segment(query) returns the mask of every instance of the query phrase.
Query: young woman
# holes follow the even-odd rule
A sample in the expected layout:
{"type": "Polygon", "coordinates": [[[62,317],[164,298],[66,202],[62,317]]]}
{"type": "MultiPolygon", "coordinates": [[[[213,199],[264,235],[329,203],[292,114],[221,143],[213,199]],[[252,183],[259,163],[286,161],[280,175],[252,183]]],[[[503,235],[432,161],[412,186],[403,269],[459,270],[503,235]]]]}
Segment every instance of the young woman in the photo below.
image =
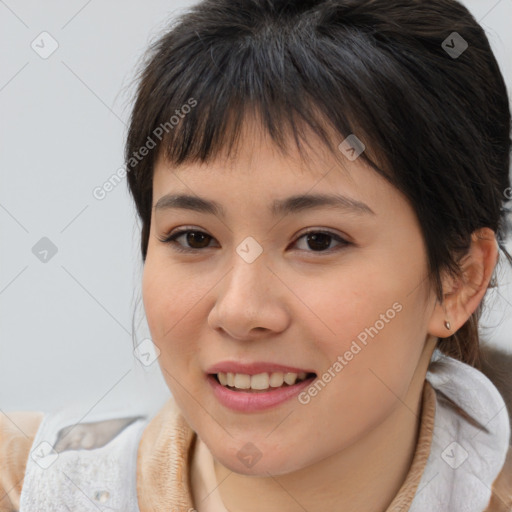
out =
{"type": "Polygon", "coordinates": [[[142,222],[143,303],[159,364],[172,396],[154,417],[106,416],[80,421],[66,409],[57,414],[14,412],[2,422],[0,483],[5,493],[2,510],[248,511],[510,511],[512,506],[512,451],[510,447],[510,404],[504,400],[509,380],[500,380],[481,350],[478,325],[487,289],[496,285],[494,272],[502,254],[512,263],[505,247],[507,203],[509,197],[510,111],[505,84],[484,32],[466,8],[454,0],[309,0],[206,0],[193,6],[151,47],[141,70],[125,151],[128,184],[142,222]]]}

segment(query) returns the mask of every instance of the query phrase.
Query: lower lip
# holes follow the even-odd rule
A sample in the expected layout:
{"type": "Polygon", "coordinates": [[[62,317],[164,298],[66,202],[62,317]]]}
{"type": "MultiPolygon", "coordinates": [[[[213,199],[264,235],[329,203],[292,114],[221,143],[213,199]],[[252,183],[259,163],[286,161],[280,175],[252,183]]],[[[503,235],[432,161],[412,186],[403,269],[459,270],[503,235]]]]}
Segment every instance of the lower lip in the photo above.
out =
{"type": "Polygon", "coordinates": [[[244,412],[260,411],[274,407],[298,395],[302,390],[310,385],[316,377],[312,376],[303,381],[298,382],[294,385],[276,388],[270,391],[265,392],[261,391],[254,392],[234,391],[220,384],[213,375],[208,375],[207,379],[213,389],[214,394],[221,404],[233,410],[244,412]]]}

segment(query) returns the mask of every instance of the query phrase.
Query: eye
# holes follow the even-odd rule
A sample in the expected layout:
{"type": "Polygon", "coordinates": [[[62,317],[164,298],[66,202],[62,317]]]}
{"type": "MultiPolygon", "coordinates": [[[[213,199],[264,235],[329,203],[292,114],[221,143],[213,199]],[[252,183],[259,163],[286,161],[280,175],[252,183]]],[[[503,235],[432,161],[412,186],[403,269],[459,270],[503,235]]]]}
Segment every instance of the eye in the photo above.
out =
{"type": "MultiPolygon", "coordinates": [[[[208,247],[209,242],[215,239],[203,231],[188,229],[181,229],[163,238],[159,238],[160,241],[167,244],[172,244],[174,250],[181,252],[185,252],[194,253],[208,247]],[[183,236],[189,246],[187,247],[182,245],[177,240],[183,236]]],[[[308,231],[296,239],[298,241],[304,238],[309,247],[314,250],[306,252],[331,252],[333,248],[329,248],[333,239],[341,245],[338,250],[352,244],[333,232],[318,229],[308,231]]]]}
{"type": "Polygon", "coordinates": [[[349,242],[333,232],[321,230],[310,230],[301,235],[297,240],[298,241],[304,238],[307,245],[315,252],[331,252],[333,248],[329,248],[333,240],[339,243],[340,247],[334,250],[338,250],[351,244],[349,242]],[[324,249],[330,249],[327,251],[324,249]]]}
{"type": "Polygon", "coordinates": [[[195,252],[208,246],[208,241],[214,238],[201,231],[188,229],[181,229],[163,238],[159,238],[160,241],[167,244],[172,244],[174,250],[181,252],[195,252]],[[185,237],[186,242],[192,245],[192,247],[184,247],[176,241],[181,237],[185,237]],[[194,246],[195,243],[199,246],[194,246]]]}

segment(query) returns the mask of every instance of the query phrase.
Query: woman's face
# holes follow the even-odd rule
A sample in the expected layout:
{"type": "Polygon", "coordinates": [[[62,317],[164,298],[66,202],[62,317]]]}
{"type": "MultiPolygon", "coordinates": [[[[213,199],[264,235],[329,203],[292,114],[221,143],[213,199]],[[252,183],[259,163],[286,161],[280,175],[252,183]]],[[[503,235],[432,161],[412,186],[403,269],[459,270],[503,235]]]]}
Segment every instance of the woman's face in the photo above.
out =
{"type": "Polygon", "coordinates": [[[243,134],[241,150],[235,160],[218,159],[209,165],[185,165],[172,169],[162,158],[157,161],[154,172],[153,207],[149,242],[143,277],[143,300],[152,339],[160,351],[159,362],[165,381],[189,424],[209,448],[215,458],[234,472],[257,475],[286,473],[307,466],[351,445],[390,416],[410,387],[422,357],[436,296],[427,289],[426,250],[413,209],[396,189],[358,159],[351,161],[341,153],[338,159],[324,151],[313,157],[308,167],[301,163],[296,149],[286,157],[274,150],[268,139],[258,134],[243,134]],[[189,208],[191,201],[171,205],[166,195],[187,195],[217,204],[223,213],[189,208]],[[358,208],[344,200],[328,205],[306,199],[286,201],[297,195],[345,196],[360,203],[358,208]],[[211,375],[221,363],[226,374],[231,368],[238,391],[223,386],[211,375]],[[286,373],[316,374],[301,383],[279,386],[286,373]],[[191,230],[171,243],[161,241],[180,229],[191,230]],[[250,383],[267,391],[243,389],[250,383]],[[272,209],[276,203],[288,207],[272,209]]]}

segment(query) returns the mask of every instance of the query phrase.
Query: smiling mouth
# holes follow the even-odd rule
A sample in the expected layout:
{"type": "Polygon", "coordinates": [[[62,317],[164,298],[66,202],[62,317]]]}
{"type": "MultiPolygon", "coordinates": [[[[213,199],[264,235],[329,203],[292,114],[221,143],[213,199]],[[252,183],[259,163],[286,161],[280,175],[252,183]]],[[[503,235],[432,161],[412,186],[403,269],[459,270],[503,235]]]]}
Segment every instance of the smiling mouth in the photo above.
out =
{"type": "Polygon", "coordinates": [[[216,380],[222,386],[233,391],[252,393],[262,393],[293,386],[306,380],[316,378],[316,374],[303,372],[299,373],[283,372],[262,373],[254,375],[235,373],[226,373],[221,372],[208,375],[216,380]]]}

